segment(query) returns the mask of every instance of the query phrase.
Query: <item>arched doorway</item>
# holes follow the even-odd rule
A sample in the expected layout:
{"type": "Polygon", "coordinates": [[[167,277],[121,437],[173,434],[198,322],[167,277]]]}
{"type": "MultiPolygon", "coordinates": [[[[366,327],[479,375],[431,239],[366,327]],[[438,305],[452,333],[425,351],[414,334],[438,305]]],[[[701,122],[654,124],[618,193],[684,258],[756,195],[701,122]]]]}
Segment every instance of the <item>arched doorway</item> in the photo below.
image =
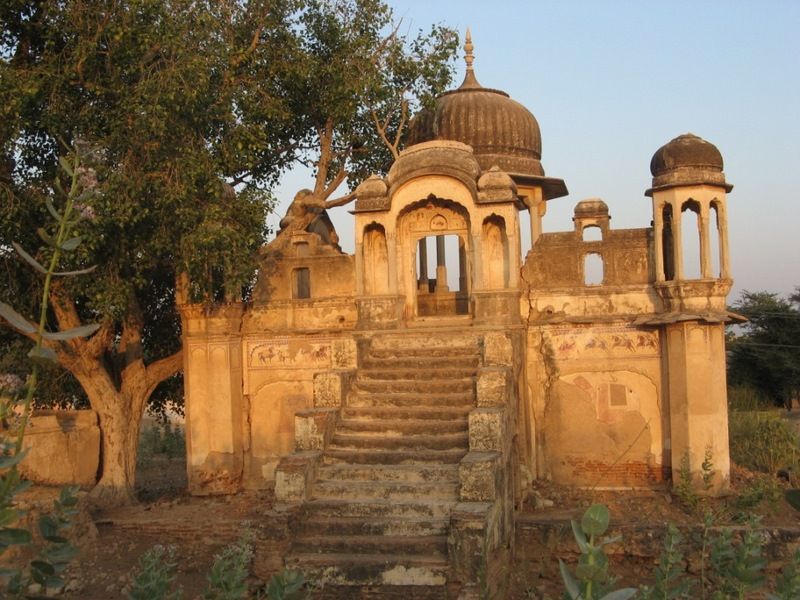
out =
{"type": "Polygon", "coordinates": [[[400,246],[403,257],[403,283],[405,298],[405,315],[413,318],[448,317],[470,314],[471,250],[468,213],[460,204],[436,198],[428,198],[407,207],[399,216],[400,246]]]}

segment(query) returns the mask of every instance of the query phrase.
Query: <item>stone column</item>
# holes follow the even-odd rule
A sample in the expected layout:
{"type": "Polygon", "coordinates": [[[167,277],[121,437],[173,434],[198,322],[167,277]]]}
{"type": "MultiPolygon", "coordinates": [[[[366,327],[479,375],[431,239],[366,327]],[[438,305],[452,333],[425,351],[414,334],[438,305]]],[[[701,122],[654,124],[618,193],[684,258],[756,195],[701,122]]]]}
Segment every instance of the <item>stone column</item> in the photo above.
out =
{"type": "Polygon", "coordinates": [[[729,488],[730,469],[725,358],[724,325],[692,321],[666,325],[665,332],[667,339],[667,359],[670,430],[671,463],[673,482],[679,482],[687,464],[691,476],[692,484],[698,492],[714,495],[722,493],[729,488]],[[709,469],[704,472],[703,464],[708,459],[709,469]],[[708,478],[708,490],[703,476],[705,472],[708,478]]]}
{"type": "Polygon", "coordinates": [[[418,243],[418,255],[420,271],[419,270],[420,275],[418,283],[418,288],[421,293],[428,293],[429,289],[427,246],[427,238],[421,238],[418,243]]]}
{"type": "Polygon", "coordinates": [[[450,291],[447,282],[447,272],[445,260],[445,240],[443,235],[436,235],[436,242],[437,264],[436,291],[438,293],[444,293],[450,291]]]}
{"type": "Polygon", "coordinates": [[[729,251],[728,232],[726,208],[724,202],[716,205],[718,224],[719,245],[720,259],[720,275],[722,279],[730,279],[730,264],[729,251]]]}
{"type": "Polygon", "coordinates": [[[243,394],[243,356],[240,329],[244,305],[236,303],[214,307],[210,314],[201,305],[185,305],[180,308],[184,337],[185,427],[189,492],[200,495],[221,493],[230,494],[241,489],[243,471],[244,435],[242,427],[245,408],[243,394]]]}
{"type": "Polygon", "coordinates": [[[663,204],[653,200],[653,218],[654,236],[655,268],[655,277],[657,282],[661,282],[665,281],[664,259],[663,232],[663,204]]]}
{"type": "Polygon", "coordinates": [[[698,217],[698,227],[700,239],[700,250],[701,278],[706,279],[713,277],[712,272],[711,253],[709,231],[709,207],[707,202],[700,203],[700,211],[698,217]]]}
{"type": "Polygon", "coordinates": [[[467,285],[467,268],[468,270],[466,251],[465,240],[459,237],[458,241],[459,257],[459,292],[464,293],[468,292],[467,285]]]}

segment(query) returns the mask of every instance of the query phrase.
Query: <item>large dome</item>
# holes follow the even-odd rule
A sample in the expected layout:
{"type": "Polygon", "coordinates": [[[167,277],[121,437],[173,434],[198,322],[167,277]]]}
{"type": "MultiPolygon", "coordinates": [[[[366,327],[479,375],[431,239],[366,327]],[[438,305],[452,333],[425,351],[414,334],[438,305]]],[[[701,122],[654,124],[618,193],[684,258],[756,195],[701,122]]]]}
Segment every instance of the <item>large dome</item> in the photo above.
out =
{"type": "Polygon", "coordinates": [[[482,170],[488,170],[495,165],[512,176],[541,177],[545,174],[541,164],[541,136],[539,126],[533,114],[521,104],[511,99],[506,92],[482,87],[474,74],[471,36],[468,30],[465,45],[466,74],[462,85],[457,89],[446,92],[438,97],[434,108],[420,112],[410,123],[408,144],[413,144],[436,140],[448,140],[461,142],[471,146],[482,170]]]}
{"type": "Polygon", "coordinates": [[[539,126],[534,116],[524,106],[513,100],[505,92],[481,87],[470,68],[462,85],[457,89],[441,94],[432,110],[423,111],[411,121],[409,133],[409,144],[438,140],[449,140],[461,142],[471,146],[482,170],[488,170],[495,165],[512,175],[543,176],[544,172],[541,163],[541,136],[539,126]]]}

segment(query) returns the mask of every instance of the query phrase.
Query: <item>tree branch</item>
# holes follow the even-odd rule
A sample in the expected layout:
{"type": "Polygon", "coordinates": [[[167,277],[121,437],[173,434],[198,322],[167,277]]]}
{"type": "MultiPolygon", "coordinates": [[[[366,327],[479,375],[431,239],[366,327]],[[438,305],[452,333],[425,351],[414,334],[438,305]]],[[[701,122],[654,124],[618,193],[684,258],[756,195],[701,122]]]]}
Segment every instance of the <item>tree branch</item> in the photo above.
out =
{"type": "Polygon", "coordinates": [[[183,354],[181,349],[175,353],[167,357],[158,360],[152,363],[145,368],[145,373],[146,387],[145,398],[149,398],[159,383],[179,372],[183,367],[183,354]]]}
{"type": "Polygon", "coordinates": [[[325,209],[335,208],[336,207],[345,205],[349,203],[356,198],[356,192],[352,192],[333,200],[325,201],[325,209]]]}

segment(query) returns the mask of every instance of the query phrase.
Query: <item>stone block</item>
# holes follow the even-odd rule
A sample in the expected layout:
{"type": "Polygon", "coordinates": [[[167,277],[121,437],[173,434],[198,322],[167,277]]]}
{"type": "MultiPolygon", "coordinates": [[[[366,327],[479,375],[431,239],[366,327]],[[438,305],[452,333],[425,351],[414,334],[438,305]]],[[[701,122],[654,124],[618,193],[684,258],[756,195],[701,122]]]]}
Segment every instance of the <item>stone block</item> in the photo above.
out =
{"type": "Polygon", "coordinates": [[[507,417],[505,409],[497,408],[478,408],[469,413],[469,446],[471,451],[488,452],[502,452],[508,444],[507,438],[507,417]]]}
{"type": "Polygon", "coordinates": [[[484,337],[484,343],[483,360],[485,365],[490,366],[510,366],[513,361],[513,349],[511,341],[505,333],[497,332],[489,332],[484,337]]]}
{"type": "Polygon", "coordinates": [[[295,454],[285,457],[279,462],[275,472],[275,497],[278,502],[293,503],[302,502],[311,497],[311,489],[316,473],[316,466],[321,456],[320,452],[309,452],[295,454]]]}
{"type": "Polygon", "coordinates": [[[332,408],[320,408],[297,412],[295,416],[295,451],[307,451],[324,450],[327,441],[332,433],[335,422],[337,410],[332,408]]]}
{"type": "Polygon", "coordinates": [[[22,447],[28,450],[27,455],[20,465],[20,473],[27,479],[44,485],[77,485],[87,487],[95,485],[99,463],[100,443],[100,433],[95,412],[90,410],[77,410],[73,411],[41,411],[31,417],[22,447]]]}
{"type": "Polygon", "coordinates": [[[477,398],[477,405],[480,407],[496,407],[505,406],[510,396],[510,372],[508,368],[504,367],[484,367],[479,370],[476,384],[477,398]]]}
{"type": "Polygon", "coordinates": [[[346,378],[343,372],[335,371],[325,371],[313,374],[313,392],[314,406],[319,408],[330,407],[334,408],[342,406],[346,387],[346,378]]]}
{"type": "Polygon", "coordinates": [[[461,502],[494,502],[500,494],[498,487],[498,470],[500,466],[500,454],[496,452],[473,452],[468,453],[459,464],[460,498],[461,502]]]}

